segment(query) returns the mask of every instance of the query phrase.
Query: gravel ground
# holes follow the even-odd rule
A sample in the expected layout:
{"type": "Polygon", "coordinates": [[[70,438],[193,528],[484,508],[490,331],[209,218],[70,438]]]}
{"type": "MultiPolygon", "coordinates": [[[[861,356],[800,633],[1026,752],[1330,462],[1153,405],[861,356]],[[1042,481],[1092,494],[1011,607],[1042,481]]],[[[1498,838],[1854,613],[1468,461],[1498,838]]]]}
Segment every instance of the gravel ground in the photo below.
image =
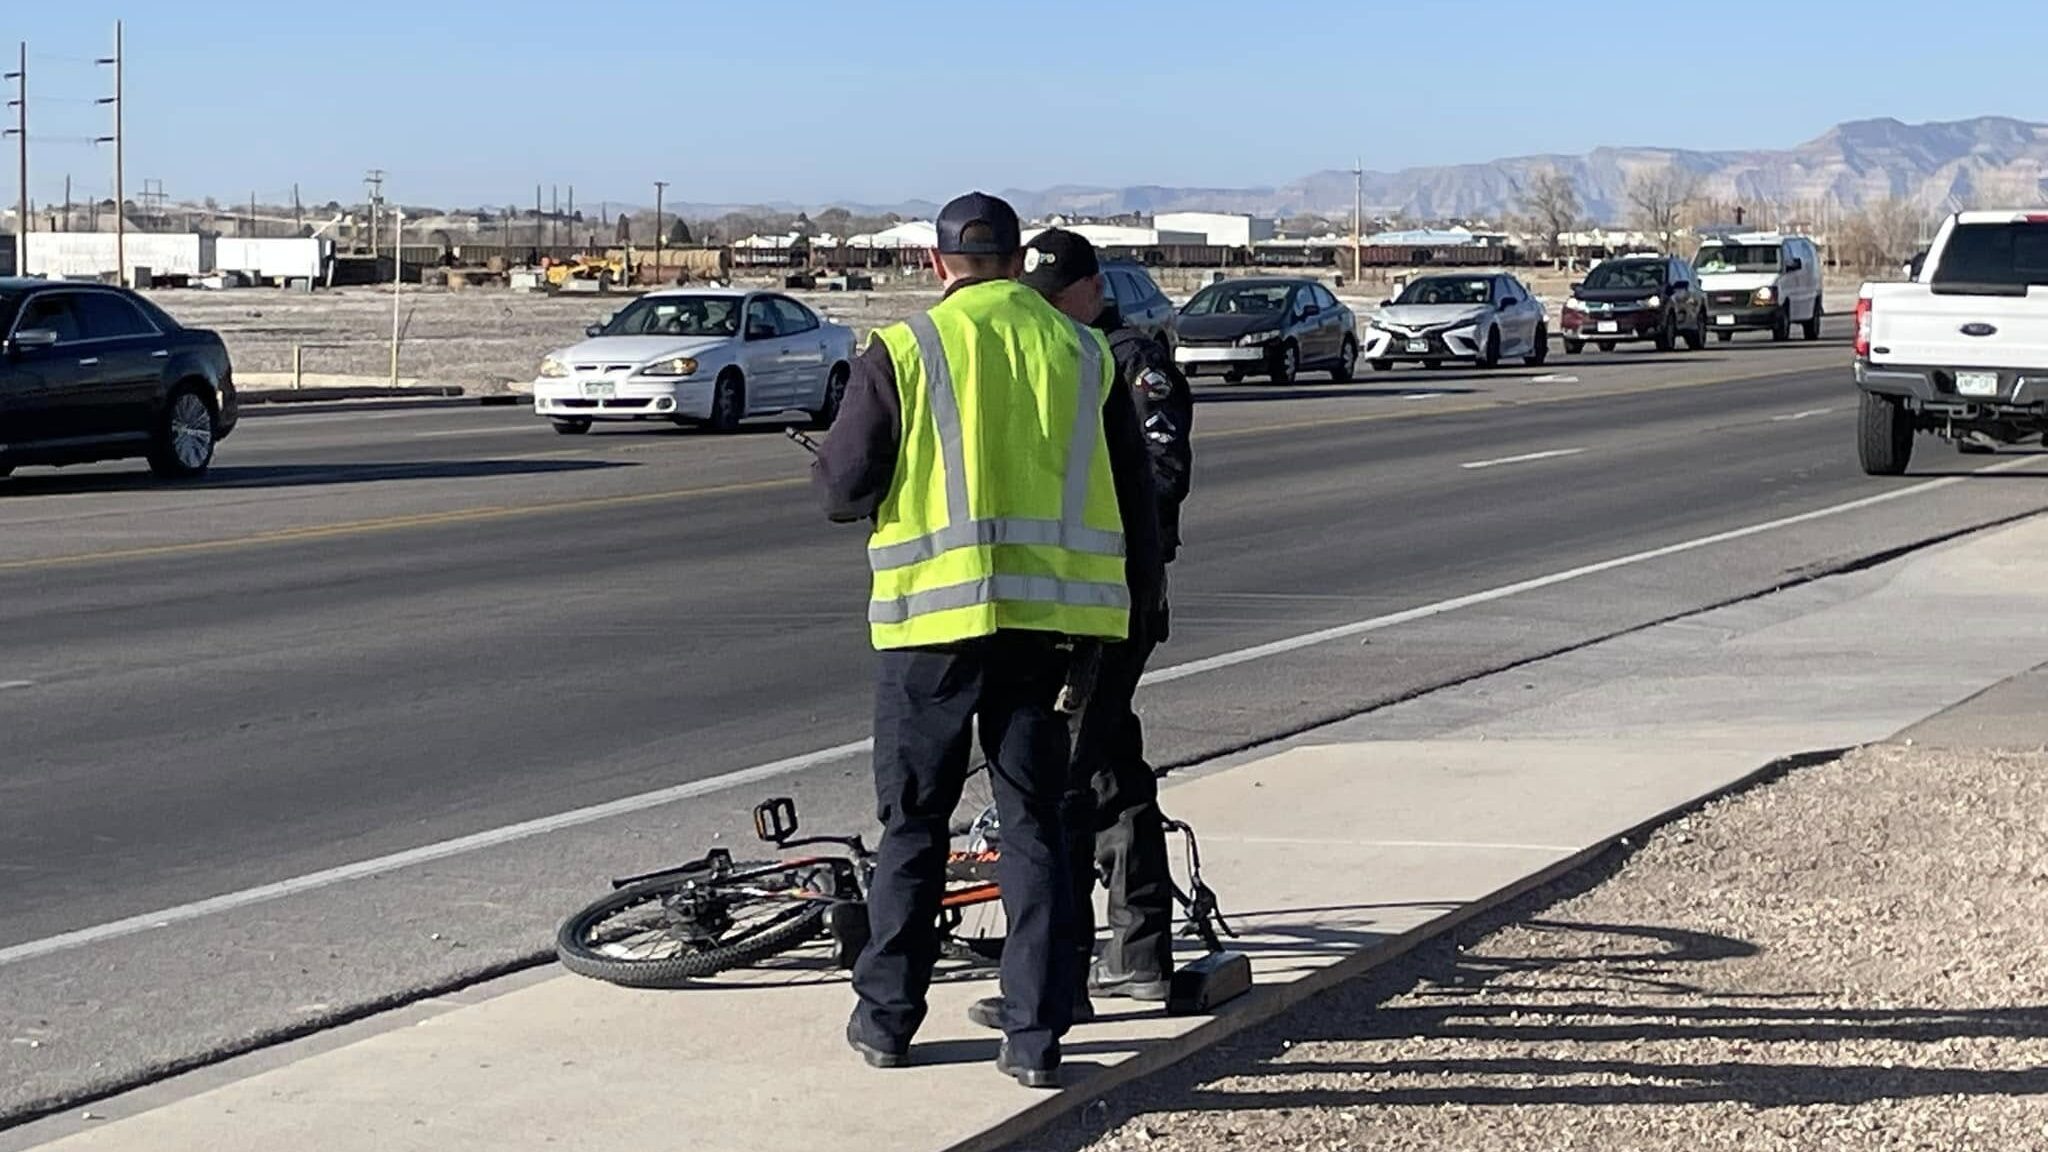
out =
{"type": "Polygon", "coordinates": [[[1098,1103],[1029,1147],[1105,1152],[1246,1149],[1694,1150],[2048,1148],[2048,754],[1954,753],[1885,746],[1787,775],[1666,828],[1635,853],[1529,900],[1460,941],[1435,944],[1391,968],[1345,985],[1162,1076],[1098,1103]]]}

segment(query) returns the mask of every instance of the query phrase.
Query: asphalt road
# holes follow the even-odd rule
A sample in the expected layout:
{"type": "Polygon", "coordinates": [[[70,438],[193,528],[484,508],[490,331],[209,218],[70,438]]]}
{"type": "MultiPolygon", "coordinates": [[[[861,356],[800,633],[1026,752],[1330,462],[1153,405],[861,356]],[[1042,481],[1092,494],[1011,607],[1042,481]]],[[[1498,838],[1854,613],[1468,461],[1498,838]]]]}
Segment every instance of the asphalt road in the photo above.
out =
{"type": "MultiPolygon", "coordinates": [[[[865,571],[859,531],[823,525],[777,423],[733,438],[631,428],[568,441],[517,409],[438,409],[255,416],[224,446],[215,478],[193,489],[158,486],[125,467],[22,475],[0,490],[0,975],[0,1117],[437,987],[541,951],[555,921],[613,874],[698,853],[770,788],[798,795],[813,826],[858,824],[869,805],[858,756],[831,757],[781,777],[75,947],[7,955],[59,935],[857,741],[866,735],[865,571]]],[[[1853,465],[1853,398],[1839,346],[1735,347],[1689,357],[1622,354],[1500,374],[1400,372],[1335,387],[1204,389],[1186,556],[1174,571],[1176,634],[1159,664],[1220,663],[1146,691],[1156,759],[1187,764],[1657,619],[1767,589],[1802,574],[2048,505],[2033,466],[1945,485],[1865,479],[1853,465]],[[1240,662],[1247,648],[1564,573],[1568,578],[1311,646],[1240,662]],[[1713,543],[1705,538],[1888,494],[1895,498],[1713,543]],[[1685,549],[1573,576],[1575,569],[1674,545],[1685,549]]],[[[1981,464],[1929,445],[1926,473],[1981,464]]]]}

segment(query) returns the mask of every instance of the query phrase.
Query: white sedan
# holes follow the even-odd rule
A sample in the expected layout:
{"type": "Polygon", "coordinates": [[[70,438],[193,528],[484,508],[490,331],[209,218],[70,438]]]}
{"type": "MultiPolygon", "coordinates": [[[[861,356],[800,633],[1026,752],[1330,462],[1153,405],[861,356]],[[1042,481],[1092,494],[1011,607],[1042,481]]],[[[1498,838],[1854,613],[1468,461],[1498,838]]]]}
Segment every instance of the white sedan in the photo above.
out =
{"type": "Polygon", "coordinates": [[[1545,309],[1524,284],[1511,275],[1496,273],[1433,274],[1415,280],[1368,318],[1365,353],[1374,370],[1386,370],[1399,361],[1419,362],[1432,369],[1447,361],[1471,362],[1486,368],[1496,367],[1504,358],[1520,358],[1529,365],[1543,364],[1548,352],[1548,331],[1545,309]]]}
{"type": "Polygon", "coordinates": [[[836,416],[856,349],[853,330],[824,319],[802,303],[781,294],[717,289],[664,290],[640,297],[606,321],[585,330],[589,340],[546,356],[534,384],[534,410],[563,434],[587,433],[594,421],[663,419],[729,433],[747,416],[803,410],[822,428],[836,416]]]}

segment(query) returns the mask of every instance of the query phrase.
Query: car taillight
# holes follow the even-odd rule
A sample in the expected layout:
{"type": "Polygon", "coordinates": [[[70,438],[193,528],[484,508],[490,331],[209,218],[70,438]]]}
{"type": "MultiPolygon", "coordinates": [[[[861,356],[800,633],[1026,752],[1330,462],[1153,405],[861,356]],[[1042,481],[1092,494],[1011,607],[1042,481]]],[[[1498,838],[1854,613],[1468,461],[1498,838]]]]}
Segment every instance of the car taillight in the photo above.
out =
{"type": "Polygon", "coordinates": [[[1867,359],[1871,351],[1873,299],[1866,297],[1860,297],[1857,302],[1854,315],[1855,322],[1854,353],[1856,357],[1867,359]]]}

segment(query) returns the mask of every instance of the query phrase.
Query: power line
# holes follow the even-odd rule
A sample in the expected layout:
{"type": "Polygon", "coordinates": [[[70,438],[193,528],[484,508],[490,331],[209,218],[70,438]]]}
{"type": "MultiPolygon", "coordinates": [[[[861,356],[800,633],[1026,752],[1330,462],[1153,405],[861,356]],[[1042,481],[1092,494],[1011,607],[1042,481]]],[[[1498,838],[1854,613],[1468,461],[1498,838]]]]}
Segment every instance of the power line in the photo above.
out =
{"type": "Polygon", "coordinates": [[[19,136],[19,212],[16,224],[16,275],[26,275],[28,270],[27,247],[27,236],[30,226],[27,112],[28,105],[27,84],[27,70],[28,52],[26,41],[20,43],[18,71],[6,74],[6,78],[16,82],[17,96],[9,105],[17,110],[17,126],[6,134],[19,136]]]}

